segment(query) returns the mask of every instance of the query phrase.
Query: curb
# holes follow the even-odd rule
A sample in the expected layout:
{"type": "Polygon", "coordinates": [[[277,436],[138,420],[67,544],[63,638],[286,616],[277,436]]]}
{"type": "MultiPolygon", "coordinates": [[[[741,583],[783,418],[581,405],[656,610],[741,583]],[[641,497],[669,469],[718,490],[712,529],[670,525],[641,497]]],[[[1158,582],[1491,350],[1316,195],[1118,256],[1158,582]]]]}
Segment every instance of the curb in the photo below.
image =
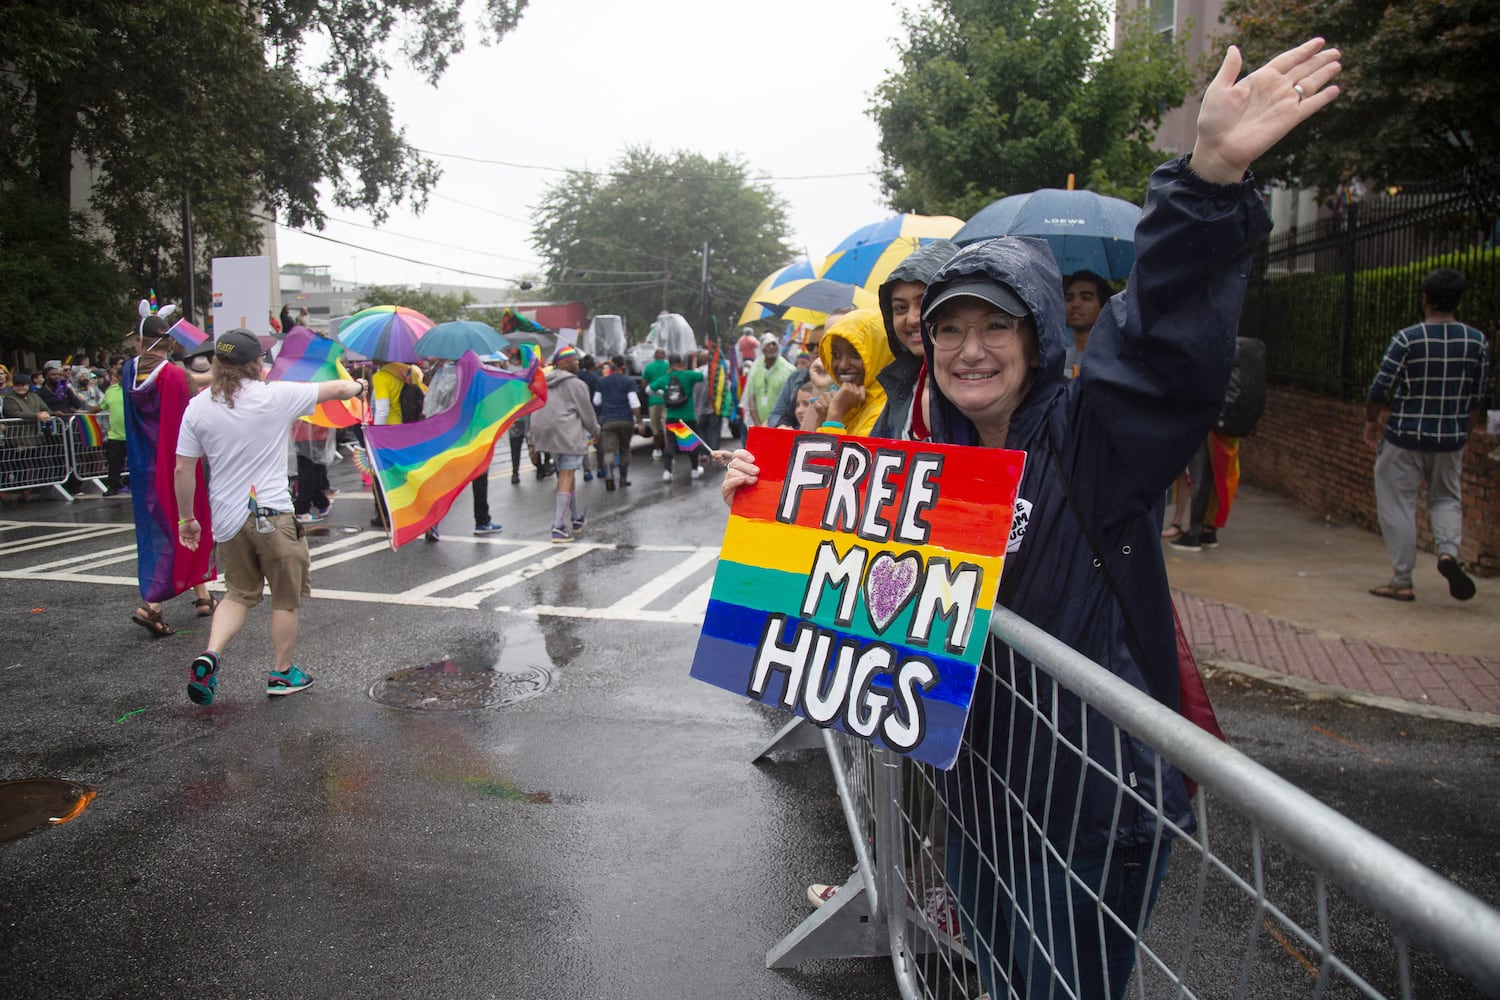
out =
{"type": "Polygon", "coordinates": [[[1199,656],[1199,662],[1207,678],[1221,671],[1238,675],[1295,691],[1312,699],[1344,701],[1402,714],[1453,723],[1500,730],[1500,715],[1426,704],[1323,683],[1275,671],[1256,665],[1234,660],[1199,656]]]}

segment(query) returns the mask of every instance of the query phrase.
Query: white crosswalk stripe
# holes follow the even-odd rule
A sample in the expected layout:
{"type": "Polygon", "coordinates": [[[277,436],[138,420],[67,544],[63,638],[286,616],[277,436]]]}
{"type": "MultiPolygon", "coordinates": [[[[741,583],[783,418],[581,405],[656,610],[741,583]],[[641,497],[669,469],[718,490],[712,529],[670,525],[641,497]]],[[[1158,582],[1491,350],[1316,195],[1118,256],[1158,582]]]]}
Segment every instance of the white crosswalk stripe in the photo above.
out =
{"type": "MultiPolygon", "coordinates": [[[[625,545],[580,541],[562,548],[543,541],[504,540],[492,537],[444,536],[441,545],[479,545],[496,552],[493,557],[413,583],[408,564],[399,575],[362,565],[361,560],[403,558],[380,533],[363,531],[342,537],[310,539],[314,599],[402,606],[499,611],[589,619],[699,625],[706,609],[719,548],[684,545],[625,545]],[[622,598],[595,606],[545,603],[502,603],[520,584],[534,580],[544,583],[546,573],[601,552],[612,559],[604,575],[640,580],[622,598]],[[329,570],[352,563],[357,589],[328,582],[329,570]],[[370,589],[385,579],[400,580],[388,590],[370,589]]],[[[133,525],[114,523],[66,523],[0,520],[0,579],[23,580],[33,584],[62,583],[136,587],[134,544],[92,549],[99,540],[134,531],[133,525]],[[28,561],[12,558],[29,554],[28,561]]],[[[209,586],[222,592],[222,581],[209,586]]],[[[445,568],[435,560],[430,563],[438,570],[445,568]]]]}

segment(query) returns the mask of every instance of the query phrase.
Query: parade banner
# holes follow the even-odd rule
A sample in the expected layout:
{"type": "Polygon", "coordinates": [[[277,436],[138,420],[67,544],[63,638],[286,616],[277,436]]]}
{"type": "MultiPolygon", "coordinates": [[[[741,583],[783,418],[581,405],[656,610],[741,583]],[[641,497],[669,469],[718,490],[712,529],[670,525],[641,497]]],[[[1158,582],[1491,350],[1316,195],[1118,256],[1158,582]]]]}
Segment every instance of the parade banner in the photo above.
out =
{"type": "Polygon", "coordinates": [[[947,770],[956,759],[986,639],[1025,456],[1023,452],[752,428],[746,444],[760,470],[757,484],[736,491],[691,676],[947,770]]]}

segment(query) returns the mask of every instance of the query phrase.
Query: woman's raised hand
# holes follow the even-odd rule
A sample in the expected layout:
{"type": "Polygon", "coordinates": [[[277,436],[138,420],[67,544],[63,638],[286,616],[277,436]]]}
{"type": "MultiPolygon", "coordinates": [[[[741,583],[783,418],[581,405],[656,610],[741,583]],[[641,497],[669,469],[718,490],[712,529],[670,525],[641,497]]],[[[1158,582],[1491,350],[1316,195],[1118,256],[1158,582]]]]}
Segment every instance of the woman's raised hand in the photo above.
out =
{"type": "Polygon", "coordinates": [[[1198,118],[1196,139],[1190,168],[1204,179],[1219,184],[1237,183],[1254,160],[1263,155],[1295,127],[1334,100],[1340,92],[1331,82],[1341,70],[1338,49],[1326,48],[1324,39],[1314,38],[1273,58],[1265,65],[1239,80],[1243,59],[1237,46],[1230,46],[1218,72],[1207,88],[1198,118]]]}
{"type": "Polygon", "coordinates": [[[726,474],[721,483],[721,494],[726,503],[732,506],[736,492],[741,486],[752,485],[758,481],[759,468],[754,463],[754,455],[743,449],[734,451],[729,457],[726,474]]]}

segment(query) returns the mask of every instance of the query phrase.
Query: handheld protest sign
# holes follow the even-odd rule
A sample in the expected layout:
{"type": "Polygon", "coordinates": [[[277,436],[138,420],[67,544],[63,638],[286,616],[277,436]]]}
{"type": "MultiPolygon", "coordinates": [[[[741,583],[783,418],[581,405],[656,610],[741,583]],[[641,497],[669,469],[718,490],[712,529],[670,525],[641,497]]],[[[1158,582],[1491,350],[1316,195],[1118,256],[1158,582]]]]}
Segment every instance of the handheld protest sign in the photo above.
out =
{"type": "Polygon", "coordinates": [[[746,443],[761,471],[756,485],[738,489],[732,508],[691,673],[697,679],[855,735],[946,770],[956,759],[988,631],[1025,456],[1022,452],[752,428],[746,443]]]}

